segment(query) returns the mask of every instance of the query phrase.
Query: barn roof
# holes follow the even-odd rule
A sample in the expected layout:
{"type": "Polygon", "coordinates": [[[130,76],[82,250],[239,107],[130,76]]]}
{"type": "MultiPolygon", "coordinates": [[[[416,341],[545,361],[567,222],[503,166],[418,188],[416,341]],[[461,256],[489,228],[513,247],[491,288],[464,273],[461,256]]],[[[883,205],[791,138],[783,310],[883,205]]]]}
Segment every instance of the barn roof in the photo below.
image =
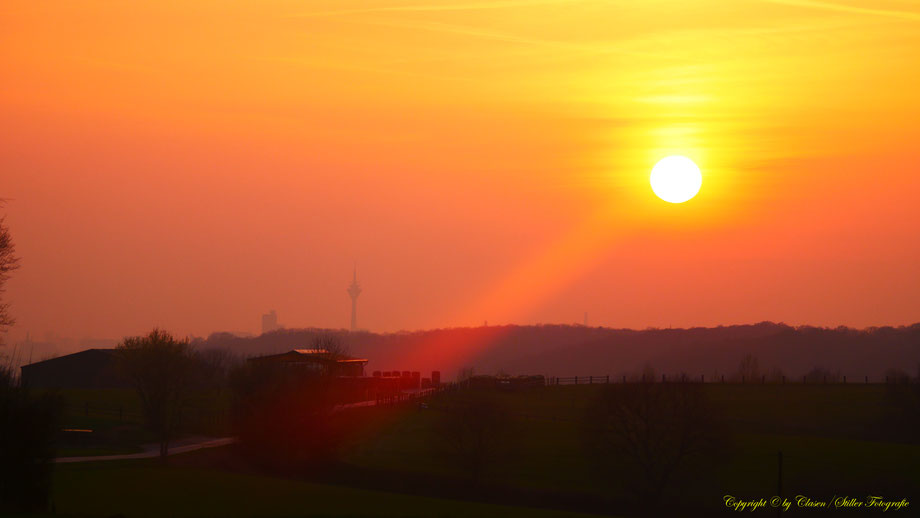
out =
{"type": "Polygon", "coordinates": [[[34,362],[21,366],[21,369],[27,369],[34,366],[65,362],[73,360],[81,360],[93,357],[105,358],[108,359],[114,354],[115,350],[114,349],[93,348],[65,355],[34,362]]]}
{"type": "Polygon", "coordinates": [[[293,363],[366,363],[370,360],[342,355],[335,355],[324,349],[294,349],[285,353],[261,356],[250,358],[249,361],[256,361],[260,362],[265,361],[272,362],[270,361],[293,363]]]}

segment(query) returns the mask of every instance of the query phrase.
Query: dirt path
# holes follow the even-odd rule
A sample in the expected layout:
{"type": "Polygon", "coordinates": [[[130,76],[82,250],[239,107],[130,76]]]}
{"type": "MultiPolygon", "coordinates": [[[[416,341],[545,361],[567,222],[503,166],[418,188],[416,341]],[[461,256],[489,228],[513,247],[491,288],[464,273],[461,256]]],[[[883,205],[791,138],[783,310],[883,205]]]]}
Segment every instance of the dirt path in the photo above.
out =
{"type": "MultiPolygon", "coordinates": [[[[55,458],[55,463],[67,463],[138,459],[149,458],[154,458],[159,456],[159,444],[146,444],[143,452],[130,454],[91,456],[69,457],[61,457],[55,458]]],[[[236,438],[230,437],[222,438],[201,438],[189,439],[177,441],[175,446],[170,447],[168,455],[180,454],[207,448],[211,448],[228,445],[236,442],[236,438]]]]}

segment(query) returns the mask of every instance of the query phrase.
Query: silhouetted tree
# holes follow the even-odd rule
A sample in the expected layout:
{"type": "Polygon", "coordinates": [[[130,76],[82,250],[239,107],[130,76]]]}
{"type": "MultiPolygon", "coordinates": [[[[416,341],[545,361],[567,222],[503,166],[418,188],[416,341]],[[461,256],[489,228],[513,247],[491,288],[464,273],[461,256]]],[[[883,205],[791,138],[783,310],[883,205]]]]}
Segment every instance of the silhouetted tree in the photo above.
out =
{"type": "Polygon", "coordinates": [[[0,514],[4,515],[8,512],[41,511],[47,510],[51,489],[53,460],[55,455],[55,438],[59,430],[63,406],[59,398],[46,394],[39,396],[32,395],[27,388],[17,385],[13,371],[6,365],[0,365],[0,514]]]}
{"type": "MultiPolygon", "coordinates": [[[[19,267],[19,259],[15,255],[15,247],[9,232],[8,228],[5,224],[5,218],[0,217],[0,345],[3,345],[3,337],[8,327],[14,323],[14,319],[9,314],[7,304],[3,303],[2,299],[2,295],[5,289],[5,284],[11,273],[19,267]]],[[[2,205],[2,200],[0,200],[0,205],[2,205]]]]}
{"type": "Polygon", "coordinates": [[[446,460],[460,467],[470,478],[473,483],[478,483],[481,479],[507,452],[510,445],[511,421],[507,411],[496,398],[494,394],[481,390],[467,389],[442,395],[431,407],[441,412],[436,424],[434,441],[436,449],[443,453],[446,460]]]}
{"type": "Polygon", "coordinates": [[[169,444],[180,424],[183,408],[187,405],[190,393],[196,380],[195,375],[198,370],[194,356],[187,340],[178,340],[165,331],[155,329],[147,335],[127,338],[116,348],[118,368],[134,386],[140,399],[148,427],[155,434],[160,445],[160,456],[165,457],[168,453],[169,444]]]}
{"type": "Polygon", "coordinates": [[[314,336],[310,344],[310,348],[316,350],[325,350],[334,359],[342,358],[348,356],[348,349],[344,341],[339,335],[329,332],[324,332],[314,336]]]}
{"type": "MultiPolygon", "coordinates": [[[[8,362],[0,362],[0,513],[46,510],[51,489],[52,464],[55,453],[55,437],[60,426],[62,403],[58,398],[49,395],[33,396],[27,387],[20,386],[14,369],[13,358],[8,362]]],[[[11,273],[19,267],[19,260],[15,255],[15,248],[4,218],[0,217],[0,296],[11,273]]],[[[15,322],[8,312],[8,306],[0,300],[0,345],[2,345],[4,333],[15,322]]]]}
{"type": "Polygon", "coordinates": [[[660,503],[673,496],[682,476],[688,474],[695,465],[711,463],[719,451],[727,446],[727,439],[719,416],[706,397],[700,383],[640,383],[606,385],[586,413],[584,426],[587,452],[600,472],[620,482],[629,493],[645,503],[660,503]]]}

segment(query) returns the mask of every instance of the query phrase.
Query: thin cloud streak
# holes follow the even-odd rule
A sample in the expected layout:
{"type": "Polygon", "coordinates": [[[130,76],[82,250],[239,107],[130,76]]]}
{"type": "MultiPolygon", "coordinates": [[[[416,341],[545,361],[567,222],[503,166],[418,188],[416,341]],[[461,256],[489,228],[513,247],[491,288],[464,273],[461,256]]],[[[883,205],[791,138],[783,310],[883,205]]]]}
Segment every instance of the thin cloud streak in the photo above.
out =
{"type": "Polygon", "coordinates": [[[767,2],[777,4],[817,9],[849,13],[874,15],[913,21],[920,21],[920,13],[898,10],[860,7],[833,3],[810,0],[766,0],[767,2]]]}
{"type": "Polygon", "coordinates": [[[295,17],[313,17],[395,12],[430,12],[483,10],[556,5],[579,3],[583,2],[568,0],[511,0],[507,1],[466,3],[443,5],[424,5],[390,6],[321,11],[296,14],[295,17]]]}
{"type": "Polygon", "coordinates": [[[485,30],[474,27],[432,22],[359,22],[371,25],[396,28],[420,30],[474,37],[484,39],[542,47],[591,54],[619,54],[631,56],[665,59],[672,59],[665,55],[642,52],[630,51],[619,48],[615,48],[607,44],[586,45],[561,41],[526,37],[503,32],[485,30]]]}

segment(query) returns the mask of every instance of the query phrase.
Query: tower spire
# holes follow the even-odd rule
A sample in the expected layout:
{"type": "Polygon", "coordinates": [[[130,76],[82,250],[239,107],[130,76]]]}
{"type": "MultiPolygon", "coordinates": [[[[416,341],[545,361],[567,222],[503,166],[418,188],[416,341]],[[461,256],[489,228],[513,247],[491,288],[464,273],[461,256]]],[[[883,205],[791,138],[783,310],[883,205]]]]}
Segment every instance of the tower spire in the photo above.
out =
{"type": "Polygon", "coordinates": [[[357,281],[356,268],[356,264],[353,271],[353,281],[347,290],[352,302],[351,323],[351,331],[357,331],[357,316],[356,305],[358,297],[362,291],[357,281]]]}

